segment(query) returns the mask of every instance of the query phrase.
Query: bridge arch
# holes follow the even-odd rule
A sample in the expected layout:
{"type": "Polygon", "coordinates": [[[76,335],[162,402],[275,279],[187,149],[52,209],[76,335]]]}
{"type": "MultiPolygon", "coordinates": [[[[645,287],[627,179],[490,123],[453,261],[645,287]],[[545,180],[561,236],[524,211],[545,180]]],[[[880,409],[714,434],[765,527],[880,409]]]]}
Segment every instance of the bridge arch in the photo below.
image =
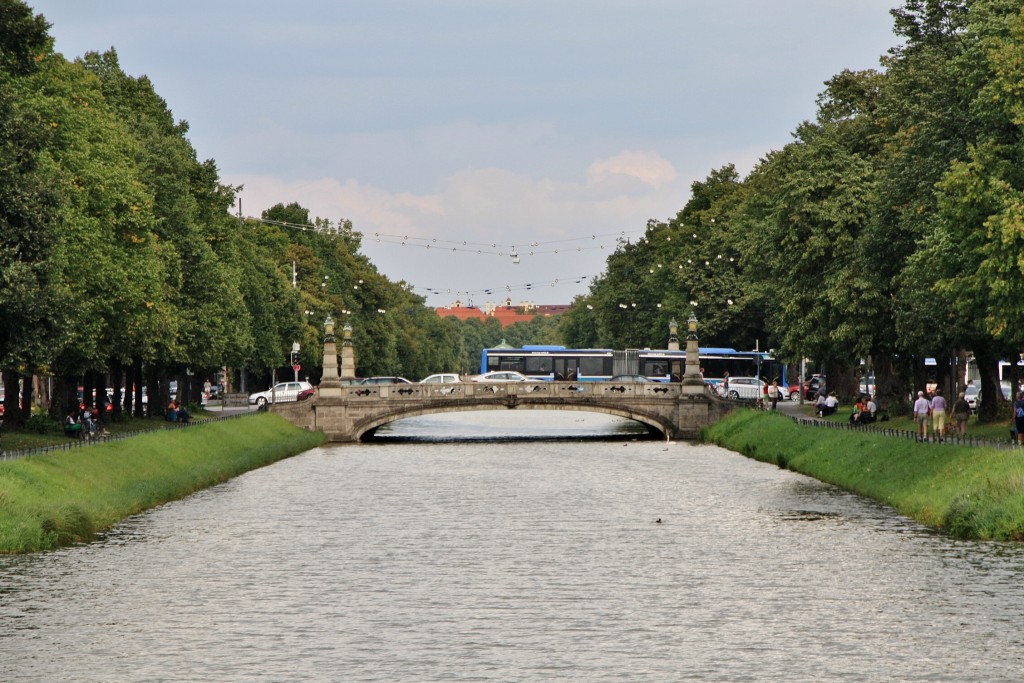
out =
{"type": "Polygon", "coordinates": [[[736,402],[721,401],[705,392],[702,384],[694,392],[688,385],[655,383],[623,384],[604,382],[552,382],[524,383],[511,382],[500,384],[405,385],[389,386],[330,387],[309,401],[278,405],[272,409],[300,427],[325,433],[328,441],[340,443],[364,440],[382,425],[406,418],[443,413],[502,410],[555,410],[599,413],[622,418],[642,424],[652,433],[663,436],[666,440],[697,438],[701,428],[718,419],[734,407],[736,402]]]}
{"type": "Polygon", "coordinates": [[[644,425],[650,433],[668,441],[675,430],[675,425],[667,424],[662,418],[639,411],[604,405],[572,405],[541,403],[519,403],[515,405],[497,404],[490,402],[477,404],[437,405],[426,407],[412,407],[375,416],[356,422],[353,426],[352,438],[357,441],[369,440],[379,427],[404,419],[435,414],[463,412],[500,411],[517,410],[538,410],[600,413],[631,420],[644,425]]]}

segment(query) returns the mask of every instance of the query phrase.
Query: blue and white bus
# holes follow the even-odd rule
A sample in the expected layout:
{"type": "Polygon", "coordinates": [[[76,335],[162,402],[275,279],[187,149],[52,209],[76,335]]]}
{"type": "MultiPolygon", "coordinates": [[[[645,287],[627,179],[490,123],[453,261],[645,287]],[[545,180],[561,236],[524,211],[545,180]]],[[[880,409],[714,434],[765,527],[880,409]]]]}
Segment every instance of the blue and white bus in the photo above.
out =
{"type": "MultiPolygon", "coordinates": [[[[520,348],[492,348],[483,350],[481,360],[481,373],[500,370],[514,370],[538,381],[605,381],[616,375],[639,374],[660,382],[679,381],[685,370],[685,351],[654,350],[570,349],[560,346],[527,345],[520,348]]],[[[753,351],[739,351],[729,348],[709,348],[700,348],[700,366],[706,382],[712,385],[720,382],[727,372],[732,376],[746,376],[778,379],[785,386],[787,382],[785,365],[775,360],[767,352],[753,351]]]]}

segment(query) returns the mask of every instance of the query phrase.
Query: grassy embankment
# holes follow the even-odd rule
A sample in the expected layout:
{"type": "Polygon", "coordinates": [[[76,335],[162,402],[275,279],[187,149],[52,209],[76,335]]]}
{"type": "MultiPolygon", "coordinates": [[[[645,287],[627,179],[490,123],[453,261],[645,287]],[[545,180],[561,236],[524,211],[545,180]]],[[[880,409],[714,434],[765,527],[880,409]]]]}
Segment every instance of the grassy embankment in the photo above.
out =
{"type": "Polygon", "coordinates": [[[302,431],[279,416],[267,413],[169,431],[159,431],[119,441],[8,462],[0,462],[0,553],[20,553],[51,549],[94,539],[96,535],[132,514],[185,496],[238,475],[304,451],[323,442],[323,433],[302,431]]]}
{"type": "Polygon", "coordinates": [[[854,430],[833,430],[797,425],[787,416],[750,410],[739,410],[703,431],[703,439],[758,460],[778,465],[885,503],[913,519],[957,537],[990,540],[1024,540],[1024,451],[978,447],[930,444],[854,430]]]}

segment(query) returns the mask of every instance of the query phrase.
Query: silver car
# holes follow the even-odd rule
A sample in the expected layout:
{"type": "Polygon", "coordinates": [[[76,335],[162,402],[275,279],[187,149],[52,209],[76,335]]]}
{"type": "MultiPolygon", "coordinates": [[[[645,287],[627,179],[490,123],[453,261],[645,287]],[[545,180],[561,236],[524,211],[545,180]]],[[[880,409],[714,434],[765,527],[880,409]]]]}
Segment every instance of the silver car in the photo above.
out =
{"type": "Polygon", "coordinates": [[[422,384],[454,384],[460,382],[460,376],[456,373],[439,373],[428,376],[419,382],[422,384]]]}
{"type": "Polygon", "coordinates": [[[525,382],[530,380],[521,373],[513,371],[493,371],[471,377],[471,382],[481,382],[485,383],[492,382],[525,382]]]}
{"type": "Polygon", "coordinates": [[[299,393],[313,387],[309,382],[301,381],[297,382],[282,382],[277,384],[271,389],[265,391],[249,394],[248,401],[250,405],[255,405],[262,407],[271,402],[281,403],[286,402],[294,402],[298,400],[299,393]]]}
{"type": "Polygon", "coordinates": [[[766,383],[762,380],[755,377],[730,377],[728,390],[725,396],[731,399],[762,399],[765,395],[765,391],[766,383]]]}

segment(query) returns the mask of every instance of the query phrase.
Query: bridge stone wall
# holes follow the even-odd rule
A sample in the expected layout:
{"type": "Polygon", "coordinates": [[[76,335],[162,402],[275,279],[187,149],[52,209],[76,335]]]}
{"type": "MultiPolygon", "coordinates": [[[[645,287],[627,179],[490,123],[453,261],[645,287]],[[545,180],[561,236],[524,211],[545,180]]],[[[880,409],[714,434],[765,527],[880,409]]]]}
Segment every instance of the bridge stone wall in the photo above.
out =
{"type": "Polygon", "coordinates": [[[682,385],[653,383],[621,384],[602,382],[554,382],[514,383],[483,383],[343,386],[340,396],[322,396],[300,403],[279,404],[272,409],[300,427],[311,430],[322,430],[331,442],[355,442],[372,433],[380,426],[403,418],[436,413],[478,410],[567,410],[597,412],[633,419],[664,435],[668,439],[695,439],[702,428],[718,420],[736,405],[707,393],[687,394],[682,385]]]}

